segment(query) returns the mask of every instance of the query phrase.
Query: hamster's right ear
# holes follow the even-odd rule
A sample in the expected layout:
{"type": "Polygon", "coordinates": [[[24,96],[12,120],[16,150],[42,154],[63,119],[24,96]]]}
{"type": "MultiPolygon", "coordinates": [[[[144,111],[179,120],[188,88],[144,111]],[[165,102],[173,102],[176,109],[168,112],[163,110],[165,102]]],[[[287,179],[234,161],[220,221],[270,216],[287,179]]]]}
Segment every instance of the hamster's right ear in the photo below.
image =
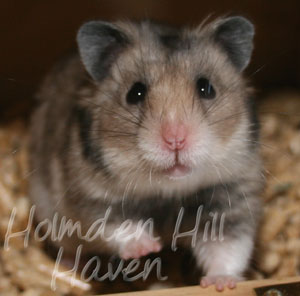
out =
{"type": "Polygon", "coordinates": [[[239,71],[243,71],[249,63],[251,55],[253,48],[254,26],[250,21],[243,17],[239,16],[232,17],[226,18],[218,22],[217,21],[217,26],[215,29],[215,41],[220,44],[227,54],[232,62],[236,67],[239,71]]]}
{"type": "Polygon", "coordinates": [[[105,77],[110,66],[122,49],[124,49],[129,43],[127,36],[119,30],[117,26],[107,22],[96,21],[92,21],[82,25],[79,30],[77,36],[77,42],[81,59],[87,71],[94,80],[98,81],[105,77]]]}

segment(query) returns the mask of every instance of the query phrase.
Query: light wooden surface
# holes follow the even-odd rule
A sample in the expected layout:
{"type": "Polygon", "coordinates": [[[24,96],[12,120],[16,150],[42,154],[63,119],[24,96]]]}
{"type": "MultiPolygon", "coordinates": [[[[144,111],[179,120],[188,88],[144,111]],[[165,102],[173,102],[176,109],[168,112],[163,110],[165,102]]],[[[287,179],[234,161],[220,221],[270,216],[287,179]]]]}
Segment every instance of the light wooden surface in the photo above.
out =
{"type": "Polygon", "coordinates": [[[300,282],[300,277],[295,277],[286,279],[278,280],[273,280],[275,279],[265,280],[247,281],[238,283],[237,288],[232,290],[227,289],[221,293],[216,291],[215,287],[211,287],[204,289],[199,286],[194,286],[178,288],[170,289],[157,290],[134,292],[126,293],[110,294],[105,296],[116,296],[120,295],[129,296],[181,296],[200,296],[198,295],[209,296],[219,295],[226,296],[254,296],[256,295],[253,289],[259,287],[281,284],[285,283],[300,282]]]}

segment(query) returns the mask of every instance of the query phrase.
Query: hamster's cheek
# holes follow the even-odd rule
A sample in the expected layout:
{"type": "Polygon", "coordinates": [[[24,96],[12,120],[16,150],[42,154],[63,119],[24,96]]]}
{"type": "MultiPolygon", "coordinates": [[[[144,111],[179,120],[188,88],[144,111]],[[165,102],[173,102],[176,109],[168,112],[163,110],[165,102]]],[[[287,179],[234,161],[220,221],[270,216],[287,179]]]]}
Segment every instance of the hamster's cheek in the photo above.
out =
{"type": "Polygon", "coordinates": [[[108,147],[110,148],[103,149],[103,155],[105,162],[108,166],[110,172],[114,175],[120,175],[120,176],[125,173],[125,174],[131,170],[133,170],[138,162],[136,155],[135,156],[134,151],[130,151],[130,150],[126,152],[118,147],[108,147]]]}

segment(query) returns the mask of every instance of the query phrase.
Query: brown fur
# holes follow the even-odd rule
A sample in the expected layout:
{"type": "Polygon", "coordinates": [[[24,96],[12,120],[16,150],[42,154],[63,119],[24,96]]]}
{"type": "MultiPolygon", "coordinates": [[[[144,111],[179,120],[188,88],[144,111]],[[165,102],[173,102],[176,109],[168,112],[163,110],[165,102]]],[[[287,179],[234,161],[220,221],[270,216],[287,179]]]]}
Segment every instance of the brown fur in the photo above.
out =
{"type": "MultiPolygon", "coordinates": [[[[192,214],[197,205],[208,202],[211,197],[211,189],[216,187],[219,194],[207,211],[215,210],[227,212],[230,226],[225,229],[228,236],[236,237],[245,232],[253,238],[260,211],[258,195],[262,187],[260,172],[260,162],[256,140],[252,142],[253,124],[248,103],[250,92],[241,74],[231,63],[222,48],[212,40],[212,33],[219,20],[204,27],[181,31],[177,48],[169,48],[161,43],[158,36],[160,32],[178,32],[146,22],[139,24],[120,22],[115,25],[129,36],[131,43],[115,60],[105,78],[96,84],[87,74],[76,53],[55,68],[46,79],[39,93],[41,104],[32,118],[31,141],[31,166],[34,171],[31,178],[31,198],[38,208],[38,219],[50,218],[56,213],[80,221],[86,230],[96,218],[101,217],[108,206],[113,204],[113,224],[123,221],[124,217],[134,219],[156,216],[158,223],[165,220],[165,208],[169,210],[169,220],[160,236],[168,237],[167,230],[173,222],[183,201],[192,214]],[[170,116],[187,124],[199,147],[192,152],[194,159],[189,155],[183,155],[194,167],[194,173],[186,178],[174,181],[163,175],[162,170],[173,160],[163,160],[153,148],[159,135],[161,122],[170,116]],[[150,86],[145,103],[140,106],[127,106],[126,93],[137,80],[150,86]],[[195,78],[203,75],[209,79],[216,90],[217,96],[214,101],[200,100],[195,88],[195,78]],[[88,126],[89,143],[82,143],[82,129],[78,117],[88,126]],[[198,149],[206,149],[208,159],[197,158],[198,149]],[[187,202],[202,193],[203,197],[198,200],[194,207],[187,202]],[[84,155],[84,147],[93,155],[84,155]],[[228,194],[231,201],[228,207],[228,194]]],[[[104,242],[87,246],[87,250],[105,250],[104,242]]],[[[74,251],[75,242],[61,242],[69,251],[74,251]]]]}

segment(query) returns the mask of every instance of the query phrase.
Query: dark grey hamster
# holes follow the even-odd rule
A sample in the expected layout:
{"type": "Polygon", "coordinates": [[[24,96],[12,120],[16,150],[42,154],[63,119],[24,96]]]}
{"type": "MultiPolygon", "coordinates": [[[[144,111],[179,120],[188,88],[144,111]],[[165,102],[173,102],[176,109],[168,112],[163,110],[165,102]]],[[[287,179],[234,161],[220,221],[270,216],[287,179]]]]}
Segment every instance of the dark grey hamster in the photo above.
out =
{"type": "MultiPolygon", "coordinates": [[[[255,234],[261,211],[259,196],[263,186],[259,153],[257,123],[251,105],[251,91],[241,73],[249,63],[253,45],[254,27],[248,20],[239,16],[219,19],[192,29],[175,29],[147,21],[139,23],[127,22],[110,23],[98,21],[88,22],[81,27],[77,36],[79,54],[72,55],[56,66],[44,82],[39,93],[41,104],[33,116],[31,134],[31,167],[37,171],[30,178],[30,192],[39,220],[58,218],[79,221],[83,233],[89,231],[96,221],[109,214],[105,228],[107,236],[113,234],[123,221],[130,219],[131,223],[127,228],[127,237],[115,236],[109,240],[97,235],[91,241],[78,238],[74,233],[55,243],[73,253],[81,243],[85,252],[99,251],[116,254],[125,259],[136,258],[160,250],[163,245],[174,244],[174,231],[176,222],[181,217],[180,233],[194,228],[197,214],[201,214],[196,240],[192,241],[192,251],[199,266],[204,270],[205,276],[200,283],[204,286],[215,283],[220,291],[225,286],[234,287],[234,279],[240,279],[248,265],[253,248],[255,234]],[[140,221],[153,221],[155,239],[144,229],[135,237],[140,221]],[[207,235],[207,224],[217,232],[222,231],[222,239],[207,235]]],[[[191,236],[176,238],[176,243],[191,246],[191,236]]]]}

